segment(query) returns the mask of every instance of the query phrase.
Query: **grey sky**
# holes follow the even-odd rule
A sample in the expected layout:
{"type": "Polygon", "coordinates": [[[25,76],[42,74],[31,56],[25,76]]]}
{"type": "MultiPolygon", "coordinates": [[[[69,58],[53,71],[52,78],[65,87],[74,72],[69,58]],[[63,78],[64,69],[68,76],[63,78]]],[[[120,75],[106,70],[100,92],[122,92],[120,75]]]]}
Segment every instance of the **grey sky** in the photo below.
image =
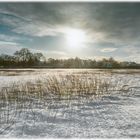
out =
{"type": "Polygon", "coordinates": [[[39,50],[43,52],[47,57],[62,58],[76,57],[76,56],[84,58],[97,58],[108,57],[112,56],[119,60],[133,61],[140,62],[140,55],[139,57],[140,49],[140,26],[140,3],[101,3],[86,2],[82,3],[58,2],[49,3],[45,2],[43,3],[0,3],[0,53],[12,53],[19,48],[25,47],[29,48],[33,50],[39,50]],[[84,47],[78,48],[79,50],[75,51],[73,47],[70,51],[68,50],[65,38],[65,28],[78,29],[84,31],[88,39],[84,44],[84,47]]]}

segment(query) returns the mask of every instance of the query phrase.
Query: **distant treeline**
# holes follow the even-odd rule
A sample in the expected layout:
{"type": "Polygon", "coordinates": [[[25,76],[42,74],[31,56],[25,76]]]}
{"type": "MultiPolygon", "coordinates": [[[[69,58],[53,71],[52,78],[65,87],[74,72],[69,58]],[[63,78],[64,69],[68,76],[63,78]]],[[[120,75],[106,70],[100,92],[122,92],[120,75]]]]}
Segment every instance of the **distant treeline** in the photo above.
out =
{"type": "Polygon", "coordinates": [[[104,58],[102,60],[98,60],[98,61],[90,59],[86,60],[78,58],[79,57],[74,58],[64,59],[55,59],[51,58],[47,59],[43,55],[42,53],[33,53],[29,50],[26,48],[24,48],[20,50],[15,52],[14,55],[1,54],[0,57],[0,68],[140,68],[140,64],[138,64],[134,62],[126,62],[128,61],[123,62],[119,62],[117,61],[113,58],[112,57],[108,59],[104,58]]]}

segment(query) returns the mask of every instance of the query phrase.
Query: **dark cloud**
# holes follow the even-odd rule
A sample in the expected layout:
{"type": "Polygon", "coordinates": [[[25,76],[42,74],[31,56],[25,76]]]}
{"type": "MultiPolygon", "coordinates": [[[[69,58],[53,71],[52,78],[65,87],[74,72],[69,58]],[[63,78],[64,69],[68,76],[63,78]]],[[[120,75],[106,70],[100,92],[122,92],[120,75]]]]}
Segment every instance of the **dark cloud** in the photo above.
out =
{"type": "Polygon", "coordinates": [[[40,24],[50,26],[48,27],[55,26],[62,26],[66,25],[67,26],[80,27],[85,29],[91,33],[94,31],[98,32],[102,32],[106,34],[106,37],[110,38],[123,39],[124,41],[128,41],[136,38],[139,36],[140,28],[139,29],[140,19],[139,15],[140,13],[140,3],[61,3],[51,3],[47,2],[49,3],[7,3],[1,4],[0,8],[1,10],[0,11],[4,13],[4,12],[13,16],[15,17],[10,21],[16,22],[16,26],[18,26],[18,23],[23,24],[23,20],[20,19],[26,19],[26,25],[27,24],[36,24],[36,25],[40,24]],[[15,21],[15,18],[17,18],[17,21],[15,21]],[[32,23],[28,23],[27,21],[29,21],[32,23]]]}

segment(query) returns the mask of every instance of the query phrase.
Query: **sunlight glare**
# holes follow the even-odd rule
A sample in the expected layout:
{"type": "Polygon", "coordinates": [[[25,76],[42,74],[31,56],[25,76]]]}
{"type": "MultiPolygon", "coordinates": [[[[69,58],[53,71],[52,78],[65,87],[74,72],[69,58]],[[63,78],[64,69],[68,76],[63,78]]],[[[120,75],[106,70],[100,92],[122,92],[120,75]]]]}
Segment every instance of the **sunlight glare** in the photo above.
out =
{"type": "Polygon", "coordinates": [[[83,44],[81,43],[84,43],[85,39],[85,34],[82,30],[76,29],[71,29],[67,30],[66,34],[66,38],[67,44],[71,47],[79,47],[83,44]]]}

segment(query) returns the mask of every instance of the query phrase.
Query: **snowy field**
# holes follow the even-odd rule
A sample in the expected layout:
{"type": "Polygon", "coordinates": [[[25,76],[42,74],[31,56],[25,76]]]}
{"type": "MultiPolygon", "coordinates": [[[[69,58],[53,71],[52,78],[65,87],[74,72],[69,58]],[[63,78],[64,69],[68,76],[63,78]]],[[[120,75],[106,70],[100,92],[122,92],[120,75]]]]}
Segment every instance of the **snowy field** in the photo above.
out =
{"type": "MultiPolygon", "coordinates": [[[[43,100],[39,101],[36,99],[29,102],[23,109],[21,106],[17,108],[16,103],[11,104],[8,109],[8,114],[6,111],[8,106],[0,107],[1,114],[0,127],[0,137],[26,137],[30,138],[35,137],[40,138],[44,137],[55,138],[76,138],[74,137],[83,138],[140,138],[140,70],[110,70],[72,69],[40,69],[23,69],[17,70],[0,70],[0,92],[2,95],[2,89],[4,88],[13,86],[14,84],[19,85],[25,84],[29,82],[34,83],[39,80],[42,81],[52,76],[58,77],[59,81],[61,77],[65,77],[69,75],[73,75],[82,81],[82,78],[87,80],[89,86],[91,84],[92,78],[96,77],[98,79],[102,82],[103,86],[108,85],[105,94],[100,94],[93,97],[81,97],[67,100],[63,99],[55,100],[56,99],[48,100],[43,100]],[[2,118],[5,118],[5,115],[8,115],[8,119],[7,123],[3,122],[2,118]],[[5,111],[7,113],[2,113],[5,111]],[[9,123],[12,121],[14,123],[9,123]]],[[[100,93],[98,88],[96,92],[100,93]]],[[[99,88],[99,85],[96,86],[99,88]]],[[[62,88],[66,88],[62,86],[62,88]]]]}

